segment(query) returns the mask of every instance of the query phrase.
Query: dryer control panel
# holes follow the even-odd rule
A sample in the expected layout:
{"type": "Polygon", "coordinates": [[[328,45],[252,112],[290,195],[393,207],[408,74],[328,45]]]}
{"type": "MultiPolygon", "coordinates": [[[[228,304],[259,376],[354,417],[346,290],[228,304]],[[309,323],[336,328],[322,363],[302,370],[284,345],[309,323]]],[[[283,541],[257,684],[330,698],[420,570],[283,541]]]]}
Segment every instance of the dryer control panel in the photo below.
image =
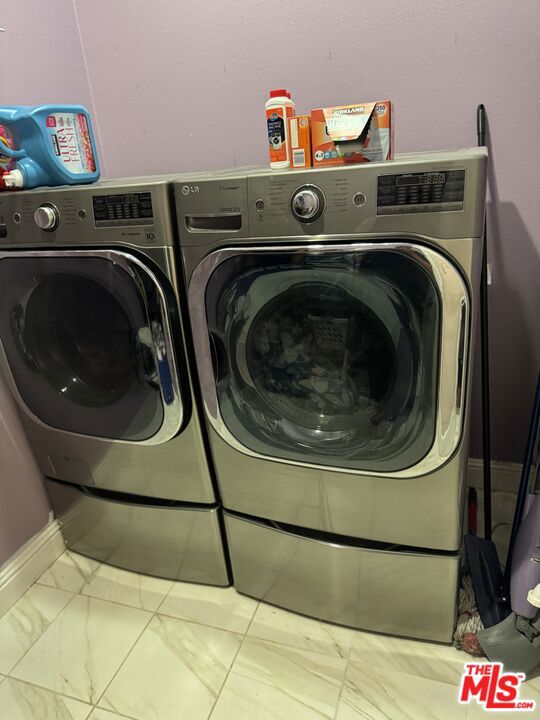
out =
{"type": "Polygon", "coordinates": [[[454,211],[463,209],[465,176],[465,170],[449,170],[445,171],[423,172],[401,174],[379,175],[378,179],[377,202],[377,215],[390,215],[408,213],[454,211]]]}

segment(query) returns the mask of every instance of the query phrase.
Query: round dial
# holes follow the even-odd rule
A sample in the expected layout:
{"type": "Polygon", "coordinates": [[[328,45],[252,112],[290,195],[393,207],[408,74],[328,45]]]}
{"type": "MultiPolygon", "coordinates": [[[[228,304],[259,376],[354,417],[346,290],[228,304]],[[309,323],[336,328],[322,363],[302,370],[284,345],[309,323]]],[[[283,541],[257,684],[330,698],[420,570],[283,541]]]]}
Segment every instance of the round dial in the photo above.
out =
{"type": "Polygon", "coordinates": [[[37,226],[43,230],[48,231],[52,231],[58,226],[59,220],[59,214],[57,208],[52,205],[45,205],[45,204],[38,207],[34,213],[34,220],[37,226]]]}
{"type": "Polygon", "coordinates": [[[324,210],[325,200],[324,195],[320,189],[313,185],[307,185],[299,188],[294,192],[291,200],[291,209],[295,218],[304,223],[311,223],[318,219],[322,214],[324,210]]]}

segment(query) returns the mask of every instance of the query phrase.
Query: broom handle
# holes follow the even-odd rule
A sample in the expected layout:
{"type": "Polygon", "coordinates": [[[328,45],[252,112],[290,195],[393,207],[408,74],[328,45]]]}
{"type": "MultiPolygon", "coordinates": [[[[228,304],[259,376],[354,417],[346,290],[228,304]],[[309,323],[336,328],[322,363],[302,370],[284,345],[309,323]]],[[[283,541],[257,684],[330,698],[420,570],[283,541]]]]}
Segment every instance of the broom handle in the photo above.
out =
{"type": "MultiPolygon", "coordinates": [[[[491,541],[492,534],[491,491],[491,446],[490,423],[490,387],[489,364],[488,301],[487,262],[487,227],[486,218],[484,218],[484,231],[481,274],[480,301],[481,347],[481,374],[482,396],[483,464],[484,510],[484,538],[491,541]]],[[[479,104],[477,110],[477,130],[478,146],[485,146],[486,132],[486,114],[484,104],[479,104]]]]}
{"type": "Polygon", "coordinates": [[[531,468],[535,460],[534,456],[537,448],[538,437],[540,422],[540,374],[538,375],[536,388],[528,434],[525,456],[521,476],[516,505],[509,544],[504,575],[503,593],[505,597],[509,597],[512,565],[512,557],[516,540],[523,515],[529,487],[529,480],[531,468]]]}

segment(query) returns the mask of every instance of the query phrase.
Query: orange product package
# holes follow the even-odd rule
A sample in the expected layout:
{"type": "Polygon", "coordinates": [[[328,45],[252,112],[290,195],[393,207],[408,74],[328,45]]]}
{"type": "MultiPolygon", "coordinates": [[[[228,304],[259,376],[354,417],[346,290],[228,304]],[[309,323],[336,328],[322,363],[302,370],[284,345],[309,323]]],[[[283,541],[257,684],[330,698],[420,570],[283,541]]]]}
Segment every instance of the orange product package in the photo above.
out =
{"type": "Polygon", "coordinates": [[[311,140],[310,115],[301,115],[289,118],[289,151],[291,166],[293,168],[306,168],[311,167],[312,163],[311,154],[311,140]]]}
{"type": "Polygon", "coordinates": [[[370,162],[378,162],[392,159],[394,142],[393,131],[393,104],[388,100],[316,109],[311,111],[312,157],[314,166],[340,165],[370,162]]]}

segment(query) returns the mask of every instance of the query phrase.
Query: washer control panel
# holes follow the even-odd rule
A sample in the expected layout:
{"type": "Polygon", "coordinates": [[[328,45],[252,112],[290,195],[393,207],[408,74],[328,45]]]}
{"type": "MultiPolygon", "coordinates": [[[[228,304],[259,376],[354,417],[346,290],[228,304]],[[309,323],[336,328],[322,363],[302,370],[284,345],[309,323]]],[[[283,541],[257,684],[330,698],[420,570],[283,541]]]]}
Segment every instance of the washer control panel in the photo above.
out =
{"type": "Polygon", "coordinates": [[[301,222],[306,223],[310,223],[315,221],[323,214],[325,205],[325,197],[321,189],[314,185],[303,185],[295,190],[291,198],[291,210],[294,217],[301,222]]]}
{"type": "Polygon", "coordinates": [[[170,182],[160,180],[142,184],[123,181],[117,185],[112,183],[87,186],[51,188],[30,190],[19,193],[0,193],[0,248],[9,245],[18,246],[79,245],[94,244],[99,245],[116,243],[144,247],[172,246],[173,240],[170,216],[170,182]]]}
{"type": "Polygon", "coordinates": [[[465,170],[452,170],[401,174],[379,175],[377,193],[377,215],[391,215],[407,213],[458,211],[463,209],[465,181],[465,170]]]}

